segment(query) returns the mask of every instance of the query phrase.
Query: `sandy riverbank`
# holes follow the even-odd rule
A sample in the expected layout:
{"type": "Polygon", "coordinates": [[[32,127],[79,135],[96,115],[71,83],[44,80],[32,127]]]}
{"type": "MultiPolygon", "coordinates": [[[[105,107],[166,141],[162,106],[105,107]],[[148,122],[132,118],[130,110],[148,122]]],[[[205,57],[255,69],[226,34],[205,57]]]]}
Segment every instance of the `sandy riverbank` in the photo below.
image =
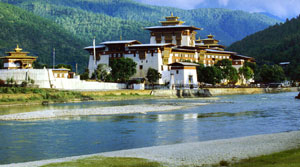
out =
{"type": "Polygon", "coordinates": [[[207,103],[175,103],[173,104],[166,104],[146,105],[148,104],[140,105],[128,105],[124,106],[102,107],[93,108],[79,109],[57,110],[36,111],[32,112],[20,113],[0,116],[0,120],[6,120],[4,121],[13,120],[24,120],[43,119],[47,119],[65,117],[79,116],[96,115],[102,115],[123,114],[140,113],[144,114],[148,112],[159,112],[164,111],[177,110],[189,107],[191,107],[209,104],[207,103]]]}
{"type": "Polygon", "coordinates": [[[34,167],[52,163],[70,161],[82,158],[85,158],[93,156],[124,157],[135,157],[148,159],[172,166],[182,165],[199,166],[206,164],[214,164],[218,163],[222,160],[231,161],[235,161],[246,158],[253,157],[296,148],[300,146],[300,131],[296,131],[292,132],[287,132],[274,134],[260,135],[238,138],[218,140],[191,143],[187,143],[171,145],[142,148],[126,150],[80,156],[70,157],[58,159],[46,160],[15,164],[3,165],[1,166],[20,167],[34,167]]]}

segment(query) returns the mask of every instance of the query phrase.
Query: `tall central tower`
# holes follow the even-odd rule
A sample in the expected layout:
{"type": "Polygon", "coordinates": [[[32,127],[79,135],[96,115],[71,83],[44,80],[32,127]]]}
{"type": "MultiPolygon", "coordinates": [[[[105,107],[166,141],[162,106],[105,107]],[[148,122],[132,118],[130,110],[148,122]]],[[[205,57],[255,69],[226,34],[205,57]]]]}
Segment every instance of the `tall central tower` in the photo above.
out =
{"type": "Polygon", "coordinates": [[[179,20],[178,21],[179,17],[175,16],[174,17],[172,12],[171,16],[165,17],[166,21],[161,21],[159,22],[163,25],[159,26],[147,27],[145,29],[150,31],[151,36],[150,39],[150,44],[161,44],[170,43],[181,46],[195,46],[195,37],[197,33],[196,31],[201,29],[196,27],[187,25],[183,25],[184,22],[179,20]]]}

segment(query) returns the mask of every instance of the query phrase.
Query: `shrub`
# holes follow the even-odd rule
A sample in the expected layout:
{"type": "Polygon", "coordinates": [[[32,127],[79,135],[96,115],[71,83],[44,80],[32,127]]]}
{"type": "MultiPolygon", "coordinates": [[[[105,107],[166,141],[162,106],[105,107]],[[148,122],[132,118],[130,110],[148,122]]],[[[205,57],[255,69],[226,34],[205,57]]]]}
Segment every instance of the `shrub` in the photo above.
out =
{"type": "Polygon", "coordinates": [[[229,162],[228,162],[224,160],[223,160],[219,162],[219,165],[222,166],[229,166],[229,162]]]}
{"type": "Polygon", "coordinates": [[[1,79],[0,80],[0,86],[4,86],[5,85],[5,81],[1,79]]]}
{"type": "Polygon", "coordinates": [[[29,82],[24,81],[21,83],[21,87],[27,87],[28,83],[29,82]]]}

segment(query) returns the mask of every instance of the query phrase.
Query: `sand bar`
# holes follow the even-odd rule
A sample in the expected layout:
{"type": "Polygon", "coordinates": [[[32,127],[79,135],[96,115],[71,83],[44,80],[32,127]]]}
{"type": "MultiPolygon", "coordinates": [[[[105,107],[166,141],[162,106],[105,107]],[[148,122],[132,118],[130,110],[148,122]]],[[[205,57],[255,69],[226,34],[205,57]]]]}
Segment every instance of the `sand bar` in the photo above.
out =
{"type": "Polygon", "coordinates": [[[166,111],[177,110],[185,108],[209,104],[207,103],[175,103],[171,104],[167,103],[168,104],[158,104],[152,105],[154,104],[132,105],[119,106],[105,107],[86,108],[78,109],[74,109],[56,110],[52,110],[38,111],[22,113],[13,114],[5,115],[0,116],[0,120],[4,121],[15,120],[26,120],[45,119],[49,119],[65,117],[79,116],[96,115],[106,115],[121,114],[125,114],[140,113],[145,114],[148,112],[157,112],[166,111]]]}

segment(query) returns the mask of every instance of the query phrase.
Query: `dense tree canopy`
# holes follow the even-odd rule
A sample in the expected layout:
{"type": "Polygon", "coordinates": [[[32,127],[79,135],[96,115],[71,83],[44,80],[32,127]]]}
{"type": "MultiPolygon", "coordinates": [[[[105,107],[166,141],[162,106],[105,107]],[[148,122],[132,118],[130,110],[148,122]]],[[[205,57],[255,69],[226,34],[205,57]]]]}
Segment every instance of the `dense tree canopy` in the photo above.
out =
{"type": "Polygon", "coordinates": [[[211,84],[216,85],[216,84],[221,82],[222,78],[222,73],[221,69],[215,66],[209,67],[205,67],[201,65],[197,67],[197,70],[198,82],[202,82],[211,84]]]}
{"type": "Polygon", "coordinates": [[[281,82],[285,80],[285,75],[283,70],[282,67],[281,67],[277,65],[270,66],[268,65],[263,65],[260,70],[260,75],[262,80],[260,80],[264,83],[274,83],[272,82],[276,83],[281,82]]]}
{"type": "Polygon", "coordinates": [[[188,24],[204,28],[201,33],[203,38],[210,33],[214,33],[223,44],[228,45],[233,42],[239,40],[248,35],[263,29],[279,21],[261,14],[225,9],[205,9],[203,8],[191,10],[186,10],[167,7],[152,6],[139,3],[132,0],[120,0],[116,1],[108,0],[54,0],[49,1],[41,0],[0,0],[1,1],[17,5],[35,14],[51,19],[82,39],[90,41],[95,35],[99,41],[110,40],[117,40],[121,36],[125,39],[136,39],[145,42],[149,42],[149,34],[141,28],[145,26],[156,25],[172,12],[188,24]]]}
{"type": "Polygon", "coordinates": [[[118,58],[120,59],[116,59],[110,60],[110,62],[109,64],[111,68],[111,74],[113,81],[118,82],[123,82],[123,83],[128,81],[130,77],[134,75],[136,72],[136,65],[137,65],[132,59],[128,58],[118,58]]]}
{"type": "Polygon", "coordinates": [[[248,81],[248,80],[252,79],[254,77],[254,73],[252,69],[251,68],[247,66],[242,66],[244,67],[239,68],[238,73],[239,71],[239,74],[243,80],[243,77],[246,81],[247,83],[248,81]]]}
{"type": "Polygon", "coordinates": [[[28,56],[38,56],[37,61],[38,63],[34,63],[38,68],[42,68],[44,64],[52,65],[52,58],[53,48],[56,48],[56,64],[69,64],[75,67],[75,64],[78,63],[78,68],[82,71],[86,68],[88,61],[88,54],[83,50],[84,42],[51,21],[35,15],[20,8],[0,2],[0,56],[4,56],[6,51],[11,51],[15,48],[17,44],[25,51],[30,52],[28,56]]]}
{"type": "Polygon", "coordinates": [[[149,68],[147,72],[146,79],[147,77],[148,83],[149,81],[152,85],[156,82],[161,78],[161,74],[155,69],[151,68],[149,68]]]}

